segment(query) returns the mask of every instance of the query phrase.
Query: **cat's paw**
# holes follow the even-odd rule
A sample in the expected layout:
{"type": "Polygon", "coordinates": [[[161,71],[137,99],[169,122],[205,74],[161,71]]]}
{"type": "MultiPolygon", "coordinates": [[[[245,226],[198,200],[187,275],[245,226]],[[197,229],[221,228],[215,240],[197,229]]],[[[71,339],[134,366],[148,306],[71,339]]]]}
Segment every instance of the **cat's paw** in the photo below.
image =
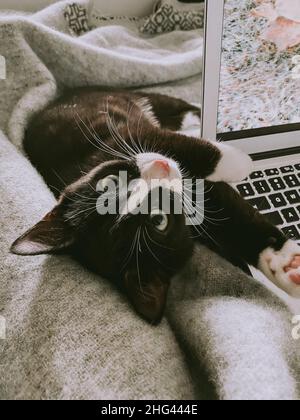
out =
{"type": "Polygon", "coordinates": [[[252,159],[245,153],[240,150],[228,145],[221,143],[214,143],[221,153],[221,158],[215,169],[214,173],[207,178],[209,181],[216,182],[224,182],[231,183],[240,182],[247,178],[254,169],[254,165],[252,159]]]}
{"type": "Polygon", "coordinates": [[[300,248],[293,240],[288,240],[280,251],[276,251],[270,247],[261,253],[259,261],[259,269],[274,283],[280,288],[282,289],[291,296],[296,298],[300,298],[300,248]]]}

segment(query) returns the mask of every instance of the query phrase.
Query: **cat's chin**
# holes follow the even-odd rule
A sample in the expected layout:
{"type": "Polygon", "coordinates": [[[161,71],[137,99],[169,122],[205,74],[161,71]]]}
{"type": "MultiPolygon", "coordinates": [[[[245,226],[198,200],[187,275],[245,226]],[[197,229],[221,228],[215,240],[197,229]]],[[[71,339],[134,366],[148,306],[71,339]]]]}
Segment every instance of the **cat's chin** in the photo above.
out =
{"type": "Polygon", "coordinates": [[[231,183],[240,182],[246,179],[254,169],[254,165],[252,159],[245,153],[240,150],[228,145],[221,143],[214,143],[215,147],[217,147],[221,153],[221,158],[217,165],[213,174],[208,177],[207,180],[213,182],[224,182],[231,183]]]}
{"type": "Polygon", "coordinates": [[[268,248],[261,253],[259,260],[259,269],[277,286],[283,290],[292,297],[300,299],[300,246],[292,240],[288,240],[280,251],[276,251],[272,248],[268,248]]]}

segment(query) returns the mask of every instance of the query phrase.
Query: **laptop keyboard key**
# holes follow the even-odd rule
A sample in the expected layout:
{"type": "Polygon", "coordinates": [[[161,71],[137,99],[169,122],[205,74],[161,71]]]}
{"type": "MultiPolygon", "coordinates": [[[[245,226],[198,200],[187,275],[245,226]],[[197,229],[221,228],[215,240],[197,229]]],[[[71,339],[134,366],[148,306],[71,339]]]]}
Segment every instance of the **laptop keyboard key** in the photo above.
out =
{"type": "Polygon", "coordinates": [[[237,185],[237,189],[250,205],[259,211],[263,212],[264,216],[273,224],[279,226],[286,226],[282,229],[286,236],[298,242],[300,241],[300,163],[298,164],[289,165],[279,168],[273,168],[262,171],[256,171],[251,174],[248,179],[241,184],[237,185]]]}
{"type": "Polygon", "coordinates": [[[299,193],[295,190],[291,191],[287,191],[285,194],[285,195],[287,199],[290,204],[300,204],[300,197],[299,193]]]}
{"type": "Polygon", "coordinates": [[[286,166],[279,169],[282,171],[280,172],[284,174],[291,173],[295,171],[294,167],[291,165],[290,166],[286,166]]]}
{"type": "Polygon", "coordinates": [[[250,179],[254,180],[262,178],[264,178],[264,176],[263,172],[259,171],[255,171],[257,172],[253,172],[250,176],[250,179]]]}
{"type": "Polygon", "coordinates": [[[269,180],[269,182],[274,191],[278,191],[281,190],[286,189],[286,186],[282,178],[276,177],[278,178],[273,178],[269,180]]]}
{"type": "Polygon", "coordinates": [[[255,194],[255,193],[251,185],[252,184],[246,183],[248,184],[241,184],[237,186],[237,188],[240,193],[244,198],[254,196],[255,194]]]}
{"type": "Polygon", "coordinates": [[[282,228],[283,233],[289,238],[295,240],[300,240],[300,234],[298,230],[295,226],[288,226],[290,227],[282,228]]]}
{"type": "Polygon", "coordinates": [[[258,194],[265,194],[271,192],[271,190],[268,184],[265,180],[261,180],[263,181],[258,181],[253,183],[254,186],[258,194]]]}
{"type": "Polygon", "coordinates": [[[283,216],[287,223],[294,223],[299,221],[300,220],[300,216],[299,216],[294,208],[289,208],[287,209],[283,209],[281,212],[283,216]]]}
{"type": "Polygon", "coordinates": [[[292,188],[299,187],[300,185],[300,181],[296,175],[294,174],[292,175],[284,176],[284,179],[288,186],[288,187],[292,188]]]}
{"type": "Polygon", "coordinates": [[[247,202],[259,211],[271,210],[271,206],[266,197],[257,197],[259,198],[248,199],[247,202]]]}
{"type": "Polygon", "coordinates": [[[265,170],[265,174],[270,177],[279,175],[280,173],[278,169],[274,168],[275,169],[271,169],[265,170]]]}
{"type": "Polygon", "coordinates": [[[275,208],[284,207],[287,205],[287,202],[284,197],[281,193],[276,193],[278,194],[273,194],[269,196],[269,198],[271,202],[275,208]]]}
{"type": "Polygon", "coordinates": [[[264,215],[269,221],[271,223],[275,225],[280,225],[284,224],[284,222],[279,212],[276,211],[276,212],[265,213],[264,215]]]}

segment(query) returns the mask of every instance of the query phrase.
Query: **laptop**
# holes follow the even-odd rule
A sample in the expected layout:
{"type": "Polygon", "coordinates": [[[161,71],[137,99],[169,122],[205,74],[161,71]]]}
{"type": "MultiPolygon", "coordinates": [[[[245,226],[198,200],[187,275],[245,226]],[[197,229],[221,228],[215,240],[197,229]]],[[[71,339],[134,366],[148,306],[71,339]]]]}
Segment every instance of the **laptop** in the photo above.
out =
{"type": "Polygon", "coordinates": [[[271,41],[267,38],[272,36],[272,27],[277,23],[261,15],[263,10],[253,8],[252,0],[207,0],[206,5],[206,20],[204,62],[202,137],[211,140],[223,141],[244,151],[251,155],[255,163],[255,171],[245,180],[235,186],[241,195],[268,218],[271,222],[281,228],[286,235],[300,243],[300,68],[297,74],[297,61],[300,57],[294,55],[294,49],[287,46],[285,51],[276,38],[271,41]]]}

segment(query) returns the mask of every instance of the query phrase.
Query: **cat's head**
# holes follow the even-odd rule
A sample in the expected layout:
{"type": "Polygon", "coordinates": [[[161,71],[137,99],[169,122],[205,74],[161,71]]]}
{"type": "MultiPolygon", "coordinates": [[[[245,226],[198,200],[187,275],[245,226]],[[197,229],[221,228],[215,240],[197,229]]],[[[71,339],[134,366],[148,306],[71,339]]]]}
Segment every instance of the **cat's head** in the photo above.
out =
{"type": "Polygon", "coordinates": [[[152,323],[158,323],[163,315],[171,278],[181,269],[191,256],[193,251],[193,243],[189,226],[187,226],[184,212],[175,211],[175,203],[180,195],[182,184],[182,174],[178,164],[173,160],[160,155],[147,153],[137,155],[135,160],[106,162],[100,165],[71,185],[63,192],[56,207],[31,229],[14,242],[11,248],[12,252],[19,255],[34,255],[56,253],[69,253],[75,255],[84,265],[101,275],[115,280],[128,297],[139,314],[152,323]],[[123,189],[124,175],[126,173],[129,189],[123,189]],[[165,208],[163,201],[166,197],[170,199],[168,212],[165,208]],[[150,184],[154,180],[160,184],[150,184]]]}

